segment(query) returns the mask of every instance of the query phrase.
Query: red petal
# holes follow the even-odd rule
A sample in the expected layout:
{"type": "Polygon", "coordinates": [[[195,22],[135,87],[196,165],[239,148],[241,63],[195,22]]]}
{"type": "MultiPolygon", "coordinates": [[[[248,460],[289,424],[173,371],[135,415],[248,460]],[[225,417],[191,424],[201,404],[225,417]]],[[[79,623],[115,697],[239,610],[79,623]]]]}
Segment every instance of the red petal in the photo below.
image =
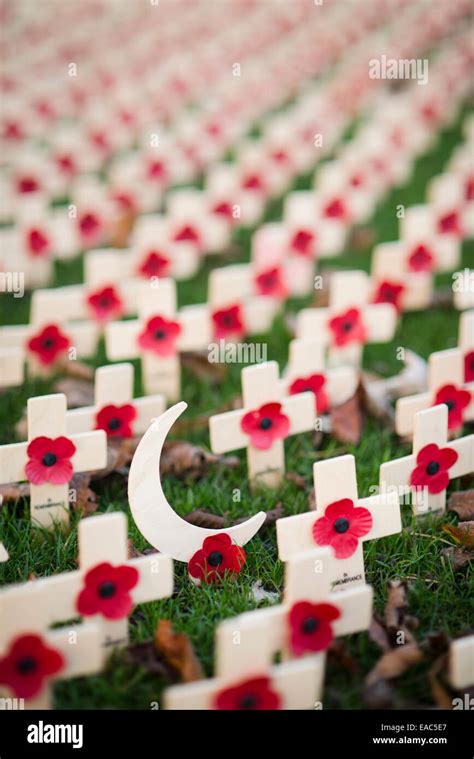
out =
{"type": "Polygon", "coordinates": [[[51,452],[55,454],[59,458],[71,458],[74,454],[76,452],[76,448],[72,441],[66,437],[60,436],[52,441],[51,452]]]}
{"type": "Polygon", "coordinates": [[[34,459],[30,459],[25,466],[25,472],[26,476],[30,483],[34,485],[41,485],[47,481],[47,476],[46,472],[47,468],[41,462],[34,459]]]}
{"type": "Polygon", "coordinates": [[[348,558],[354,554],[358,546],[358,538],[350,533],[348,532],[341,535],[334,533],[334,536],[331,542],[332,547],[335,552],[336,559],[343,559],[348,558]]]}
{"type": "Polygon", "coordinates": [[[41,437],[34,438],[29,444],[27,448],[27,454],[29,458],[36,458],[41,459],[45,454],[51,450],[52,439],[44,436],[39,436],[41,437]]]}
{"type": "Polygon", "coordinates": [[[352,512],[350,519],[350,525],[349,532],[357,537],[361,537],[369,533],[373,525],[373,519],[371,513],[366,509],[362,507],[356,507],[352,512]]]}
{"type": "Polygon", "coordinates": [[[332,523],[340,518],[344,518],[351,519],[354,509],[354,504],[352,500],[348,498],[345,498],[332,503],[327,506],[324,513],[326,518],[332,523]]]}

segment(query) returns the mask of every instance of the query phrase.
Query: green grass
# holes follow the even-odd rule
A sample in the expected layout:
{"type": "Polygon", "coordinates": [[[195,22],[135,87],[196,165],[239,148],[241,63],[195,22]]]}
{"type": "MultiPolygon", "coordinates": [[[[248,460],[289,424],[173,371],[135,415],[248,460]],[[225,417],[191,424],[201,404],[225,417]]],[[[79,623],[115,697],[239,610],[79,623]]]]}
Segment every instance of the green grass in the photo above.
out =
{"type": "MultiPolygon", "coordinates": [[[[366,579],[374,586],[376,611],[382,612],[386,598],[386,583],[392,578],[410,578],[410,612],[419,618],[418,639],[440,630],[454,637],[466,630],[470,612],[470,570],[455,574],[449,564],[441,560],[441,550],[451,541],[441,529],[442,523],[455,521],[453,514],[415,522],[408,507],[403,507],[403,533],[365,545],[366,579]]],[[[187,632],[208,675],[212,673],[214,628],[220,621],[255,607],[250,588],[258,578],[267,591],[281,591],[284,566],[278,561],[274,527],[263,529],[247,547],[247,564],[236,582],[226,580],[221,586],[196,588],[188,579],[185,564],[175,563],[175,592],[172,598],[137,607],[130,620],[131,641],[151,640],[158,619],[170,619],[177,631],[187,632]]],[[[164,481],[165,494],[181,516],[199,507],[232,518],[249,515],[283,502],[286,516],[307,510],[307,496],[291,482],[285,481],[276,492],[264,491],[251,495],[246,481],[244,455],[238,470],[216,469],[195,485],[169,478],[164,481]],[[232,497],[235,488],[241,491],[241,502],[234,502],[232,497]]],[[[74,568],[77,551],[75,517],[70,534],[46,533],[30,527],[28,505],[22,502],[3,510],[3,539],[11,554],[10,562],[0,566],[0,583],[24,582],[32,574],[44,576],[74,568]]],[[[165,682],[126,662],[123,654],[116,654],[103,674],[63,683],[55,687],[55,705],[59,708],[149,708],[152,702],[159,701],[165,682]]],[[[315,452],[309,433],[285,442],[287,470],[300,473],[310,482],[312,465],[315,457],[353,453],[357,458],[359,492],[363,497],[377,481],[381,461],[410,452],[376,420],[369,420],[359,446],[343,446],[326,436],[320,451],[315,452]]],[[[458,313],[449,308],[404,315],[393,342],[366,348],[364,366],[389,376],[402,368],[396,357],[396,348],[401,345],[427,357],[432,351],[454,346],[457,338],[458,313]]],[[[377,241],[396,239],[398,224],[395,212],[399,202],[408,205],[424,200],[427,180],[443,168],[452,150],[461,138],[461,121],[443,133],[434,149],[417,163],[409,185],[394,192],[379,207],[370,225],[377,241]]],[[[337,662],[329,660],[323,708],[363,708],[363,680],[380,654],[365,632],[346,639],[349,652],[357,660],[359,672],[352,676],[337,662]]],[[[183,399],[189,403],[186,419],[218,408],[227,400],[240,393],[240,365],[230,365],[223,380],[217,386],[183,371],[183,399]]],[[[24,387],[3,393],[0,408],[0,434],[2,442],[14,441],[14,425],[22,415],[27,397],[50,390],[51,382],[27,381],[24,387]]],[[[147,546],[129,515],[125,482],[114,476],[93,486],[100,495],[100,512],[123,510],[129,517],[129,535],[139,550],[147,546]]],[[[426,665],[411,670],[397,682],[397,698],[426,704],[431,702],[426,665]]],[[[282,316],[277,319],[271,333],[254,339],[268,344],[268,356],[284,366],[290,338],[282,316]]],[[[193,282],[179,283],[179,304],[199,302],[205,299],[207,275],[212,262],[207,262],[193,282]]],[[[18,300],[6,296],[0,300],[0,324],[24,323],[28,318],[29,298],[18,300]]],[[[347,249],[342,257],[327,263],[331,266],[369,269],[370,250],[347,249]]],[[[81,281],[81,260],[56,265],[55,280],[56,285],[81,281]]],[[[239,230],[234,237],[242,261],[249,259],[250,230],[239,230]]],[[[188,440],[208,446],[208,434],[206,429],[190,433],[188,440]]],[[[473,264],[473,242],[464,245],[462,266],[473,264]]],[[[267,220],[277,219],[282,203],[276,200],[267,212],[267,220]]],[[[106,361],[103,346],[91,364],[97,367],[106,361]]],[[[298,178],[298,189],[310,187],[310,176],[298,178]]],[[[306,303],[288,302],[287,313],[306,303]]],[[[140,389],[140,375],[137,363],[137,393],[140,389]]],[[[450,282],[445,275],[437,284],[450,282]]]]}

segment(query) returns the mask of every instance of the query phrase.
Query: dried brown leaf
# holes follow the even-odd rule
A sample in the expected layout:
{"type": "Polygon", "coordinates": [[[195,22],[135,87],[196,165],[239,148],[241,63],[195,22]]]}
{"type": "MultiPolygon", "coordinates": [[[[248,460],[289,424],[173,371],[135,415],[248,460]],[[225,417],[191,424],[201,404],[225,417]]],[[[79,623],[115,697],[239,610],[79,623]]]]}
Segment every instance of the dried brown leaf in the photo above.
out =
{"type": "Polygon", "coordinates": [[[75,360],[70,360],[66,357],[58,361],[58,369],[68,377],[85,380],[93,381],[94,377],[94,369],[90,366],[82,362],[75,360]]]}
{"type": "Polygon", "coordinates": [[[174,670],[165,662],[161,659],[155,647],[153,641],[148,641],[127,646],[125,654],[126,661],[136,666],[141,666],[150,674],[163,677],[170,682],[174,679],[174,670]]]}
{"type": "Polygon", "coordinates": [[[441,551],[441,555],[447,559],[451,564],[454,570],[460,570],[474,561],[474,551],[469,551],[461,547],[450,546],[450,547],[445,548],[441,551]]]}
{"type": "Polygon", "coordinates": [[[368,634],[370,639],[384,651],[388,651],[391,647],[391,645],[389,637],[382,621],[375,615],[374,615],[368,630],[368,634]]]}
{"type": "Polygon", "coordinates": [[[201,352],[186,352],[181,355],[181,362],[195,377],[209,381],[213,384],[221,382],[226,375],[228,370],[226,364],[209,361],[209,357],[207,351],[201,352]]]}
{"type": "Polygon", "coordinates": [[[91,478],[90,473],[75,473],[69,485],[69,490],[75,492],[75,496],[74,500],[70,500],[72,510],[80,513],[81,517],[86,517],[96,512],[99,505],[98,498],[96,494],[89,486],[91,478]]]}
{"type": "Polygon", "coordinates": [[[381,680],[389,680],[397,678],[410,668],[422,660],[425,655],[416,642],[412,642],[405,645],[401,645],[383,654],[375,666],[368,675],[366,679],[367,686],[371,687],[381,680]]]}
{"type": "Polygon", "coordinates": [[[300,475],[294,472],[288,471],[285,475],[285,479],[295,484],[299,488],[304,491],[305,491],[309,488],[307,478],[302,475],[300,475]]]}
{"type": "Polygon", "coordinates": [[[474,489],[462,491],[452,493],[448,500],[448,509],[455,512],[461,522],[464,522],[474,520],[474,489]]]}
{"type": "Polygon", "coordinates": [[[29,483],[24,482],[15,484],[15,483],[3,485],[0,486],[0,496],[3,498],[2,503],[5,504],[5,503],[15,501],[21,498],[29,498],[30,494],[30,490],[29,483]]]}
{"type": "Polygon", "coordinates": [[[209,452],[200,446],[195,445],[183,440],[166,441],[163,448],[160,465],[160,469],[162,476],[167,475],[172,475],[176,477],[188,477],[194,479],[198,479],[206,474],[210,465],[216,465],[234,468],[240,465],[240,460],[234,456],[226,457],[213,454],[209,452]]]}
{"type": "Polygon", "coordinates": [[[55,383],[54,387],[54,391],[58,393],[62,393],[66,396],[68,408],[77,408],[85,406],[92,406],[94,403],[94,384],[86,380],[73,378],[62,378],[55,383]]]}
{"type": "Polygon", "coordinates": [[[130,463],[141,438],[121,439],[107,439],[107,462],[106,467],[100,470],[96,470],[91,473],[91,479],[95,480],[102,479],[117,471],[124,474],[128,474],[125,469],[130,463]]]}
{"type": "Polygon", "coordinates": [[[344,640],[333,640],[329,648],[328,653],[330,658],[336,661],[348,672],[352,675],[355,675],[359,670],[359,666],[357,661],[350,653],[344,640]]]}
{"type": "Polygon", "coordinates": [[[340,442],[344,444],[347,443],[357,444],[360,440],[363,426],[363,416],[361,410],[360,395],[357,391],[354,396],[344,403],[336,407],[332,407],[330,412],[331,428],[333,436],[340,442]]]}
{"type": "Polygon", "coordinates": [[[447,524],[443,525],[442,529],[455,540],[456,543],[466,548],[474,548],[474,521],[468,521],[466,522],[462,522],[456,526],[447,524]]]}
{"type": "MultiPolygon", "coordinates": [[[[284,508],[282,502],[278,502],[273,509],[267,511],[265,520],[262,526],[267,527],[273,525],[276,521],[284,516],[284,508]]],[[[239,524],[247,520],[250,517],[246,516],[233,521],[232,524],[239,524]]]]}
{"type": "Polygon", "coordinates": [[[220,515],[214,514],[202,509],[195,509],[184,517],[185,521],[196,526],[208,529],[222,529],[225,527],[226,523],[225,517],[220,515]]]}
{"type": "Polygon", "coordinates": [[[108,232],[108,240],[110,247],[117,248],[126,248],[135,222],[135,214],[132,212],[123,212],[116,217],[110,224],[108,232]]]}
{"type": "Polygon", "coordinates": [[[362,250],[366,250],[373,247],[376,243],[377,237],[376,229],[371,226],[355,227],[351,232],[348,246],[349,244],[349,249],[362,250]]]}
{"type": "Polygon", "coordinates": [[[452,709],[452,697],[440,681],[439,678],[440,673],[445,669],[447,658],[446,653],[436,659],[428,671],[428,678],[433,699],[440,708],[450,710],[452,709]]]}
{"type": "Polygon", "coordinates": [[[154,639],[155,646],[166,664],[167,664],[179,675],[181,682],[191,682],[202,679],[204,675],[201,665],[195,653],[192,645],[187,635],[183,633],[174,633],[170,620],[160,620],[156,628],[154,639]]]}
{"type": "Polygon", "coordinates": [[[418,626],[418,620],[414,617],[408,615],[407,584],[405,581],[393,580],[388,583],[388,590],[387,601],[384,612],[384,620],[386,629],[392,644],[398,644],[398,635],[402,632],[404,644],[408,644],[414,642],[414,637],[409,629],[418,626]]]}

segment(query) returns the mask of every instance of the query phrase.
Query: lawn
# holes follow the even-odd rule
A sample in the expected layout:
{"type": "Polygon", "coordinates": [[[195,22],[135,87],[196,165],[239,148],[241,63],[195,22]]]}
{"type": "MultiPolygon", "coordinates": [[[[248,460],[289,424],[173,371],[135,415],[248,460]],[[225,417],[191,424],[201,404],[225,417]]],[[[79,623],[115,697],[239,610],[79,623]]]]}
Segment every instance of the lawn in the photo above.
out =
{"type": "MultiPolygon", "coordinates": [[[[376,611],[382,612],[386,599],[386,583],[392,578],[409,579],[409,612],[418,618],[417,640],[441,631],[453,637],[467,631],[472,595],[472,574],[468,568],[456,573],[441,557],[441,550],[454,542],[442,529],[443,524],[457,521],[452,513],[436,518],[429,516],[416,523],[408,506],[403,506],[403,533],[364,545],[367,581],[374,586],[376,611]]],[[[220,621],[257,606],[250,590],[257,579],[267,591],[278,592],[282,590],[283,566],[277,556],[274,525],[263,529],[247,546],[247,563],[236,581],[197,588],[188,579],[185,565],[175,563],[175,591],[172,598],[139,606],[129,621],[132,642],[151,640],[158,619],[171,619],[175,630],[187,633],[208,675],[212,674],[214,628],[220,621]]],[[[251,495],[246,480],[244,454],[239,469],[216,467],[197,483],[167,478],[163,485],[169,501],[182,516],[197,508],[236,518],[271,509],[281,501],[286,516],[307,510],[307,494],[292,481],[285,481],[276,492],[262,491],[251,495]],[[235,489],[240,489],[241,501],[233,499],[235,489]]],[[[74,568],[77,549],[75,520],[70,534],[46,533],[30,527],[28,505],[20,500],[16,506],[2,508],[2,537],[11,555],[10,561],[0,567],[0,583],[24,582],[33,574],[39,577],[74,568]]],[[[127,661],[125,652],[113,656],[104,673],[55,686],[55,707],[68,709],[99,708],[150,709],[168,682],[127,661]]],[[[359,495],[367,496],[369,487],[377,483],[381,462],[411,452],[375,419],[368,419],[360,444],[343,446],[326,435],[316,451],[309,433],[285,441],[287,470],[311,479],[312,465],[316,458],[351,453],[357,458],[359,495]]],[[[388,377],[402,369],[395,352],[400,345],[423,356],[456,345],[459,313],[445,307],[434,310],[404,315],[392,343],[366,347],[363,366],[388,377]]],[[[397,238],[396,205],[423,202],[427,180],[442,170],[454,146],[461,140],[461,119],[442,133],[435,147],[417,163],[409,185],[392,193],[381,205],[368,226],[376,242],[397,238]]],[[[375,664],[381,653],[365,632],[345,639],[348,654],[358,663],[355,672],[334,656],[329,657],[323,701],[324,708],[356,709],[366,707],[363,695],[364,677],[375,664]]],[[[225,377],[217,385],[186,370],[183,374],[183,398],[189,406],[184,418],[192,418],[218,409],[240,393],[240,365],[227,365],[225,377]]],[[[2,443],[15,441],[15,424],[21,417],[28,397],[50,391],[52,382],[27,381],[23,388],[4,392],[0,405],[0,435],[2,443]]],[[[125,478],[115,475],[92,485],[100,495],[100,513],[121,510],[129,516],[129,535],[139,551],[148,547],[129,515],[125,478]]],[[[395,704],[433,704],[427,675],[428,663],[421,663],[397,681],[395,704]]],[[[278,318],[270,334],[254,337],[255,341],[268,343],[268,359],[276,359],[283,369],[290,337],[283,315],[278,318]]],[[[180,305],[204,301],[209,265],[226,263],[229,255],[207,262],[195,279],[178,285],[180,305]]],[[[0,324],[24,323],[28,318],[29,298],[17,299],[5,294],[0,300],[0,324]]],[[[349,247],[340,258],[320,264],[335,267],[369,269],[370,248],[349,247]]],[[[81,282],[81,261],[57,264],[55,285],[81,282]]],[[[250,231],[237,230],[233,248],[237,261],[249,260],[250,231]]],[[[188,441],[208,446],[208,429],[202,427],[188,433],[188,441]]],[[[472,241],[463,248],[463,267],[474,264],[474,248],[472,241]]],[[[281,201],[275,201],[267,211],[267,221],[280,218],[281,201]]],[[[298,178],[297,189],[311,187],[310,175],[298,178]]],[[[286,313],[292,313],[307,302],[287,302],[286,313]]],[[[106,364],[103,344],[92,365],[106,364]]],[[[438,278],[437,286],[449,285],[450,275],[438,278]]],[[[136,364],[136,393],[141,393],[139,368],[136,364]]]]}

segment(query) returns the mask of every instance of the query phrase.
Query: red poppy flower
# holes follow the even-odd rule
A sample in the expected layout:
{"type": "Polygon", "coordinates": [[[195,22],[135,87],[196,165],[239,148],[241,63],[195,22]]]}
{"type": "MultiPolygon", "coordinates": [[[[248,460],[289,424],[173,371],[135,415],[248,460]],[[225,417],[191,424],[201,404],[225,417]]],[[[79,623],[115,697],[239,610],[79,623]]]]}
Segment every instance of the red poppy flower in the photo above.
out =
{"type": "Polygon", "coordinates": [[[283,280],[282,272],[279,267],[273,267],[261,272],[255,277],[255,282],[258,294],[268,296],[279,298],[286,298],[288,293],[286,286],[283,280]]]}
{"type": "Polygon", "coordinates": [[[434,494],[440,493],[447,488],[449,481],[449,476],[448,471],[458,459],[458,455],[455,450],[448,447],[444,448],[440,448],[435,444],[428,444],[419,451],[415,461],[417,465],[413,470],[410,477],[410,484],[417,488],[422,488],[427,487],[429,493],[434,494]]]}
{"type": "Polygon", "coordinates": [[[356,188],[364,185],[364,179],[361,174],[355,173],[350,177],[349,182],[350,186],[356,188]]]}
{"type": "Polygon", "coordinates": [[[193,226],[189,225],[185,225],[178,230],[175,234],[173,238],[174,242],[189,242],[194,244],[198,247],[202,246],[201,245],[201,237],[199,233],[193,226]]]}
{"type": "Polygon", "coordinates": [[[242,181],[242,188],[247,190],[251,190],[261,192],[265,192],[265,187],[264,183],[262,179],[258,174],[252,174],[245,177],[242,181]]]}
{"type": "Polygon", "coordinates": [[[470,201],[474,200],[474,177],[468,177],[465,183],[465,189],[464,187],[465,192],[464,196],[466,201],[470,201]]]}
{"type": "Polygon", "coordinates": [[[39,333],[35,335],[28,341],[27,346],[30,351],[36,354],[37,359],[44,365],[49,365],[53,363],[59,355],[65,352],[70,346],[70,340],[56,325],[52,324],[44,327],[39,333]]]}
{"type": "Polygon", "coordinates": [[[141,264],[138,269],[139,274],[146,278],[167,276],[171,264],[170,259],[165,256],[161,253],[153,250],[149,252],[145,259],[141,264]]]}
{"type": "Polygon", "coordinates": [[[471,393],[466,390],[458,389],[454,384],[446,384],[437,391],[433,404],[433,406],[444,403],[448,408],[448,429],[454,429],[462,426],[463,420],[463,410],[471,403],[471,393]]]}
{"type": "Polygon", "coordinates": [[[334,342],[336,346],[343,346],[353,342],[365,343],[366,337],[366,328],[363,322],[361,312],[356,308],[350,308],[344,313],[329,320],[328,326],[332,332],[334,342]]]}
{"type": "Polygon", "coordinates": [[[328,218],[338,219],[343,220],[347,220],[349,217],[348,211],[345,202],[340,198],[334,198],[324,207],[323,211],[323,215],[328,218]]]}
{"type": "Polygon", "coordinates": [[[134,198],[129,194],[122,192],[118,192],[112,194],[111,198],[118,208],[120,212],[124,212],[126,214],[132,214],[136,213],[136,204],[134,198]]]}
{"type": "Polygon", "coordinates": [[[136,586],[139,580],[139,573],[136,568],[125,565],[114,566],[107,562],[95,566],[87,572],[84,578],[84,586],[77,597],[76,604],[77,611],[83,616],[92,616],[99,613],[108,620],[117,620],[128,616],[133,606],[133,601],[129,592],[136,586]]]}
{"type": "Polygon", "coordinates": [[[191,558],[188,564],[188,570],[191,577],[203,581],[207,584],[215,583],[222,579],[223,575],[226,573],[236,574],[240,572],[245,563],[246,555],[243,548],[233,544],[229,535],[225,533],[221,533],[214,536],[207,537],[204,541],[202,547],[191,558]]]}
{"type": "Polygon", "coordinates": [[[373,299],[373,303],[392,303],[399,312],[401,309],[400,299],[406,287],[398,283],[387,281],[389,280],[384,280],[379,285],[373,299]]]}
{"type": "Polygon", "coordinates": [[[69,176],[74,175],[77,171],[76,164],[72,156],[66,154],[61,155],[57,155],[54,159],[60,171],[65,174],[69,176]]]}
{"type": "Polygon", "coordinates": [[[100,219],[94,214],[89,212],[80,216],[78,220],[78,226],[79,232],[84,241],[89,241],[94,239],[99,236],[102,226],[100,219]]]}
{"type": "Polygon", "coordinates": [[[334,637],[331,623],[340,617],[341,613],[337,607],[328,603],[312,603],[305,601],[294,603],[289,613],[288,618],[290,629],[290,647],[294,655],[299,656],[309,651],[315,652],[327,649],[334,637]]]}
{"type": "Polygon", "coordinates": [[[242,417],[240,425],[243,432],[250,436],[250,442],[253,447],[262,450],[268,450],[272,445],[275,440],[286,438],[289,434],[290,424],[288,417],[281,412],[281,403],[274,402],[264,404],[260,408],[248,412],[242,417]]]}
{"type": "Polygon", "coordinates": [[[0,684],[8,686],[16,698],[24,698],[29,699],[38,695],[42,690],[46,680],[59,673],[65,666],[64,658],[61,652],[47,645],[40,635],[34,634],[25,634],[14,639],[7,654],[0,659],[0,684]]]}
{"type": "Polygon", "coordinates": [[[44,256],[49,252],[50,246],[49,240],[41,230],[36,228],[31,228],[27,234],[27,246],[31,255],[36,256],[44,256]]]}
{"type": "Polygon", "coordinates": [[[411,271],[417,272],[421,272],[423,271],[428,272],[433,270],[435,266],[435,258],[432,252],[425,245],[421,244],[415,247],[408,257],[408,266],[411,271]]]}
{"type": "Polygon", "coordinates": [[[325,413],[329,406],[329,399],[325,391],[326,378],[323,374],[315,373],[308,376],[295,379],[289,387],[289,391],[290,395],[293,395],[305,392],[310,391],[315,395],[316,407],[318,413],[325,413]]]}
{"type": "Polygon", "coordinates": [[[313,232],[301,229],[295,232],[290,241],[290,249],[299,254],[305,256],[312,256],[314,252],[314,248],[315,236],[313,232]]]}
{"type": "Polygon", "coordinates": [[[135,408],[132,404],[127,404],[120,406],[116,406],[111,404],[103,407],[96,415],[96,429],[101,429],[106,431],[108,437],[117,437],[117,436],[129,438],[133,436],[132,423],[138,414],[135,408]]]}
{"type": "Polygon", "coordinates": [[[70,460],[76,450],[75,445],[66,437],[62,436],[55,438],[40,436],[32,440],[27,447],[27,454],[29,459],[25,466],[25,472],[28,479],[33,485],[40,485],[46,482],[53,484],[65,484],[71,480],[73,473],[73,466],[70,460]]]}
{"type": "Polygon", "coordinates": [[[330,545],[334,550],[336,558],[344,559],[353,555],[357,548],[360,537],[364,536],[371,530],[373,521],[370,512],[362,507],[355,507],[351,499],[345,498],[328,505],[325,510],[324,515],[314,522],[312,531],[315,542],[319,545],[330,545]]]}
{"type": "Polygon", "coordinates": [[[281,149],[279,150],[275,150],[270,153],[270,158],[276,163],[283,165],[287,164],[289,161],[289,157],[286,151],[281,149]]]}
{"type": "Polygon", "coordinates": [[[471,351],[465,355],[464,360],[464,382],[474,382],[474,351],[471,351]]]}
{"type": "Polygon", "coordinates": [[[453,211],[444,215],[438,219],[437,226],[438,232],[441,234],[453,234],[461,237],[463,233],[461,228],[459,216],[457,212],[453,211]]]}
{"type": "Polygon", "coordinates": [[[212,319],[214,326],[214,338],[225,338],[231,336],[243,336],[245,331],[240,303],[232,306],[218,310],[212,313],[212,319]]]}
{"type": "Polygon", "coordinates": [[[176,345],[176,341],[182,330],[181,326],[177,321],[168,320],[161,316],[157,315],[149,319],[144,329],[138,337],[138,343],[144,349],[163,357],[175,354],[177,350],[176,345]]]}
{"type": "Polygon", "coordinates": [[[282,700],[280,694],[272,689],[270,678],[263,676],[245,680],[222,690],[215,695],[213,702],[213,708],[217,710],[278,710],[282,708],[282,700]]]}
{"type": "Polygon", "coordinates": [[[226,202],[222,202],[217,204],[212,208],[212,212],[217,215],[223,216],[229,220],[233,220],[233,209],[231,204],[226,202]]]}
{"type": "Polygon", "coordinates": [[[87,298],[87,303],[95,319],[99,322],[104,322],[111,319],[120,317],[123,314],[124,308],[123,302],[113,286],[106,286],[90,294],[87,298]]]}
{"type": "Polygon", "coordinates": [[[35,177],[31,176],[24,176],[18,178],[17,183],[17,192],[21,194],[25,194],[32,193],[38,191],[40,187],[39,183],[35,177]]]}
{"type": "Polygon", "coordinates": [[[166,178],[166,170],[164,164],[160,161],[154,160],[150,161],[147,167],[147,175],[148,179],[155,181],[159,180],[162,181],[166,178]]]}

